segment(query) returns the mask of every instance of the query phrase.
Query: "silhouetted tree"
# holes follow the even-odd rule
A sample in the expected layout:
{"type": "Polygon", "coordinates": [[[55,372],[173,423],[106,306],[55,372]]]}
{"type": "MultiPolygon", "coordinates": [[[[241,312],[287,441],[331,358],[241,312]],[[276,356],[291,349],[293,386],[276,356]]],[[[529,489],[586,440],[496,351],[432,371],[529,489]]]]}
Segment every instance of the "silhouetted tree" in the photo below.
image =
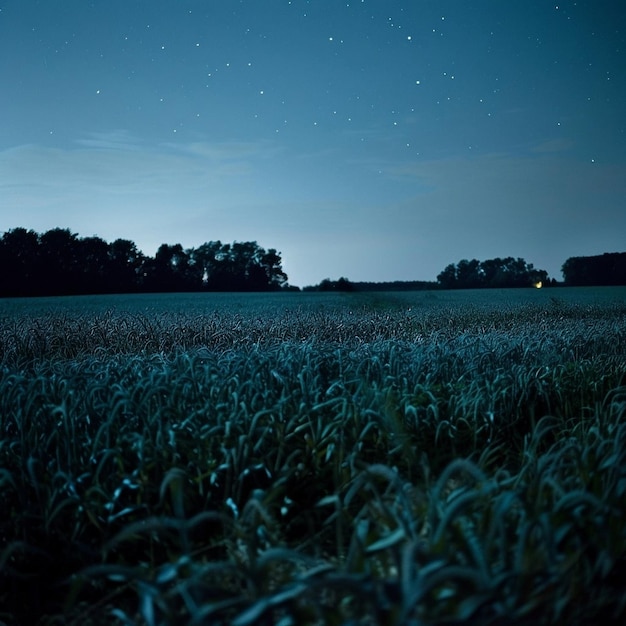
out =
{"type": "Polygon", "coordinates": [[[463,259],[457,265],[456,271],[457,281],[457,286],[464,288],[477,288],[482,286],[482,283],[480,269],[480,262],[474,258],[470,261],[463,259]]]}
{"type": "Polygon", "coordinates": [[[197,291],[205,289],[231,291],[264,291],[283,288],[286,284],[287,276],[282,269],[280,254],[274,249],[265,250],[255,242],[237,242],[223,245],[220,241],[206,243],[195,249],[184,250],[181,244],[162,244],[153,258],[142,255],[133,242],[119,238],[111,244],[96,236],[80,238],[68,229],[55,228],[40,235],[22,228],[4,232],[0,240],[0,296],[33,295],[61,295],[95,293],[123,293],[141,291],[197,291]]]}
{"type": "Polygon", "coordinates": [[[456,288],[458,283],[457,279],[457,275],[456,268],[455,264],[448,264],[441,273],[437,275],[437,280],[441,287],[445,289],[451,289],[456,288]]]}
{"type": "Polygon", "coordinates": [[[279,289],[287,282],[287,276],[282,269],[281,257],[274,248],[266,251],[255,242],[235,242],[231,244],[224,244],[218,242],[208,242],[190,251],[191,264],[202,272],[202,282],[205,289],[216,291],[265,291],[279,289]]]}
{"type": "Polygon", "coordinates": [[[447,289],[457,288],[506,287],[527,287],[540,282],[548,285],[548,274],[543,270],[536,270],[532,264],[528,264],[521,258],[506,257],[487,260],[481,262],[475,259],[470,261],[463,259],[456,265],[450,264],[436,277],[440,286],[447,289]]]}
{"type": "Polygon", "coordinates": [[[7,296],[29,296],[38,294],[41,289],[39,236],[36,232],[22,228],[15,228],[4,233],[0,242],[0,294],[7,296]]]}
{"type": "Polygon", "coordinates": [[[109,244],[98,236],[83,238],[78,240],[77,255],[74,261],[79,278],[77,286],[77,293],[105,293],[109,291],[107,281],[110,270],[109,244]]]}
{"type": "Polygon", "coordinates": [[[219,249],[215,249],[213,260],[206,279],[206,288],[211,291],[235,291],[241,288],[240,281],[236,280],[233,270],[232,263],[231,244],[220,244],[219,249]]]}
{"type": "Polygon", "coordinates": [[[200,289],[201,279],[197,268],[191,265],[189,256],[179,243],[172,245],[163,243],[158,249],[154,259],[146,259],[143,266],[143,288],[147,291],[163,292],[182,291],[191,291],[200,289]]]}
{"type": "Polygon", "coordinates": [[[258,265],[259,246],[255,242],[234,242],[230,247],[228,251],[228,283],[234,291],[252,291],[263,290],[265,286],[259,274],[255,269],[258,265]]]}
{"type": "Polygon", "coordinates": [[[333,291],[338,292],[351,292],[355,290],[353,283],[344,277],[341,277],[335,281],[328,278],[323,279],[317,286],[307,287],[306,286],[305,291],[314,291],[329,292],[333,291]]]}
{"type": "Polygon", "coordinates": [[[622,253],[605,253],[601,255],[568,258],[562,266],[562,271],[566,285],[575,286],[626,285],[626,252],[622,253]]]}
{"type": "Polygon", "coordinates": [[[223,244],[219,241],[207,242],[196,248],[191,249],[189,254],[190,258],[190,263],[200,277],[201,281],[201,286],[205,289],[209,288],[211,277],[214,277],[219,271],[220,266],[224,259],[223,244]]]}
{"type": "Polygon", "coordinates": [[[67,295],[80,293],[81,277],[82,271],[79,265],[80,254],[78,237],[68,229],[55,228],[48,231],[40,236],[41,278],[41,290],[43,295],[67,295]]]}
{"type": "Polygon", "coordinates": [[[107,281],[107,291],[111,293],[126,293],[138,291],[139,283],[140,271],[145,257],[138,250],[135,243],[129,240],[123,239],[117,239],[109,245],[108,253],[109,257],[107,281]]]}
{"type": "Polygon", "coordinates": [[[497,258],[484,261],[480,264],[483,285],[494,287],[504,287],[507,283],[507,274],[505,269],[503,260],[500,258],[497,258]]]}
{"type": "Polygon", "coordinates": [[[287,274],[283,271],[281,258],[279,253],[275,249],[271,248],[266,252],[261,254],[260,265],[264,272],[267,283],[269,289],[276,289],[284,287],[287,284],[288,278],[287,274]]]}

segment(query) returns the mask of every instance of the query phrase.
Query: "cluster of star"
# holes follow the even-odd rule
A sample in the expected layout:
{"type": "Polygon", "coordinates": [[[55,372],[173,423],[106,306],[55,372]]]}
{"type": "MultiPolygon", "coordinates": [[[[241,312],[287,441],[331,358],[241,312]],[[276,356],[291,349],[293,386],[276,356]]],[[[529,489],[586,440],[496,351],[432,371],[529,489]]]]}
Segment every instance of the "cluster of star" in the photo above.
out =
{"type": "MultiPolygon", "coordinates": [[[[575,61],[547,26],[517,28],[504,19],[468,7],[462,20],[459,12],[438,13],[432,5],[423,10],[412,3],[385,3],[358,0],[333,4],[332,12],[322,3],[293,0],[275,4],[267,12],[253,2],[245,0],[236,4],[202,7],[184,2],[170,6],[166,12],[130,11],[128,21],[111,18],[106,28],[96,28],[95,5],[81,7],[82,19],[94,22],[60,28],[53,37],[42,23],[33,28],[46,50],[44,61],[48,75],[55,77],[67,63],[66,75],[83,75],[78,85],[95,97],[93,118],[114,118],[115,127],[142,130],[181,137],[277,137],[290,141],[339,141],[417,156],[431,150],[438,136],[456,136],[459,144],[470,150],[485,148],[482,137],[502,135],[504,141],[540,116],[551,118],[551,125],[563,131],[572,118],[564,72],[573,61],[585,70],[586,80],[598,87],[599,75],[607,88],[584,94],[588,106],[603,98],[608,108],[618,89],[613,68],[606,69],[583,49],[575,61]],[[554,97],[545,97],[546,90],[553,90],[554,97]]],[[[541,9],[556,16],[550,26],[560,23],[564,29],[582,25],[576,2],[541,9]]],[[[591,26],[585,36],[590,40],[598,36],[591,26]]],[[[608,50],[606,55],[617,55],[620,50],[608,50]]],[[[582,88],[573,97],[581,98],[582,88]]]]}
{"type": "MultiPolygon", "coordinates": [[[[101,59],[111,58],[109,67],[103,66],[104,81],[95,72],[93,79],[95,95],[122,99],[126,88],[134,101],[126,107],[147,115],[157,104],[161,120],[170,119],[169,127],[174,134],[186,128],[198,133],[206,120],[212,124],[225,99],[230,99],[240,127],[256,132],[280,133],[291,128],[298,132],[307,128],[335,132],[342,127],[357,127],[358,141],[368,142],[369,131],[387,127],[392,130],[405,129],[392,140],[409,149],[414,142],[412,131],[417,111],[429,97],[435,105],[453,99],[429,90],[429,67],[420,58],[420,39],[412,31],[413,24],[404,16],[404,7],[399,7],[397,17],[367,11],[365,2],[344,4],[346,12],[359,6],[360,15],[346,14],[333,30],[345,29],[349,34],[328,33],[327,25],[322,24],[309,3],[288,2],[288,6],[300,9],[298,16],[286,16],[292,29],[302,28],[304,44],[299,47],[293,34],[281,42],[281,33],[269,24],[253,25],[238,24],[239,14],[233,16],[233,23],[225,26],[229,37],[215,41],[213,30],[201,28],[210,24],[211,14],[186,10],[189,25],[170,29],[161,24],[145,23],[111,35],[110,48],[98,51],[101,59]],[[105,84],[112,73],[123,73],[126,82],[117,82],[113,88],[105,84]],[[285,54],[271,53],[272,46],[285,49],[285,54]],[[389,77],[383,76],[389,64],[393,68],[389,77]],[[357,26],[354,32],[350,31],[353,17],[357,26]],[[287,55],[292,42],[292,59],[287,55]]],[[[443,38],[443,29],[438,23],[431,28],[433,34],[443,38]]],[[[444,71],[441,76],[454,80],[456,75],[444,71]]]]}

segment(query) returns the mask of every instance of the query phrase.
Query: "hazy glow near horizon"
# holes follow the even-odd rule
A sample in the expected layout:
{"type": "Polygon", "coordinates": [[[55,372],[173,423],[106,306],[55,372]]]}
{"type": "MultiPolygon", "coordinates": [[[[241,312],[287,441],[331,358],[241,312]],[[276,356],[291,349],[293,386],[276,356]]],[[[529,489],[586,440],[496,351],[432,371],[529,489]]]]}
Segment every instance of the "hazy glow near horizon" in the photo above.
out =
{"type": "Polygon", "coordinates": [[[24,0],[0,4],[0,232],[20,225],[41,232],[60,225],[84,236],[131,239],[149,255],[163,242],[191,247],[213,240],[251,240],[280,251],[290,283],[302,286],[345,275],[352,280],[433,280],[446,265],[467,258],[522,257],[560,280],[560,265],[570,256],[626,250],[626,134],[626,14],[617,3],[602,0],[508,3],[487,0],[465,3],[454,0],[263,0],[130,0],[41,2],[24,0]]]}

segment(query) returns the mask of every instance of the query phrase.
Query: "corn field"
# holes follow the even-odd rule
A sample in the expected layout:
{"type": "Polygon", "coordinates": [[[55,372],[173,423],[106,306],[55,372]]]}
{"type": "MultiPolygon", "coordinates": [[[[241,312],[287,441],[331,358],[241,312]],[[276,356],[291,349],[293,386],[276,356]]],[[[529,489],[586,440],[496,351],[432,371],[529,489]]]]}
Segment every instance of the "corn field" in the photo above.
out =
{"type": "Polygon", "coordinates": [[[0,300],[0,621],[6,624],[233,625],[273,624],[510,625],[623,623],[626,616],[626,291],[618,288],[374,294],[157,295],[0,300]]]}

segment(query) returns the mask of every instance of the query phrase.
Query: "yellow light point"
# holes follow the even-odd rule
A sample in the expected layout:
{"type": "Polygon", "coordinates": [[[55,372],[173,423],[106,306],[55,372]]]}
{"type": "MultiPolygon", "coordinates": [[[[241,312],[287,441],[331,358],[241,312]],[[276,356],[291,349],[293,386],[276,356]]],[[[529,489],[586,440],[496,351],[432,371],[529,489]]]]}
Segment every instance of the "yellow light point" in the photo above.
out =
{"type": "Polygon", "coordinates": [[[538,281],[536,284],[535,282],[533,286],[538,289],[542,288],[542,281],[538,281]]]}

